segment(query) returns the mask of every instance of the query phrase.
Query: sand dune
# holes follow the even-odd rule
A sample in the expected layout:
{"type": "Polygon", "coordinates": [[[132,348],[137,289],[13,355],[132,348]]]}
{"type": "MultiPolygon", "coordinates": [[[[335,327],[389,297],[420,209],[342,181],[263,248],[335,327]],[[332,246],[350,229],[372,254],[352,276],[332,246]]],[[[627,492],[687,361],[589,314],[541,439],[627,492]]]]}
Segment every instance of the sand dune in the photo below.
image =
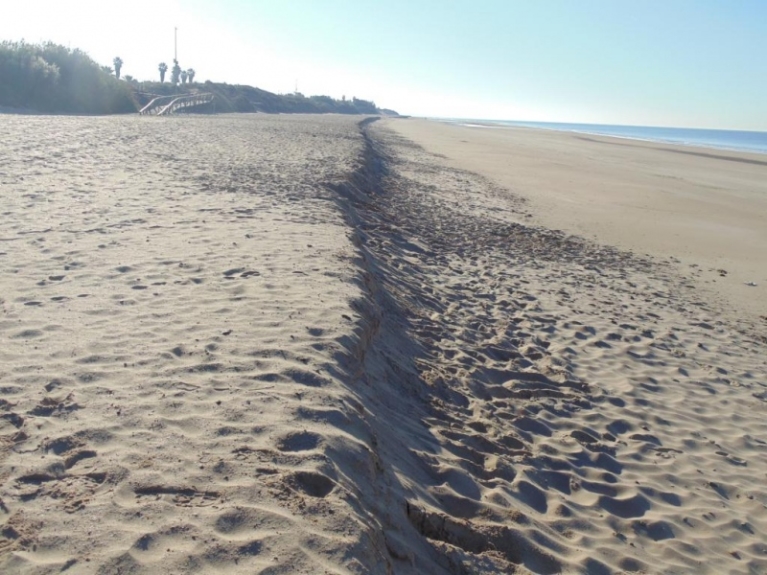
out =
{"type": "Polygon", "coordinates": [[[0,191],[4,205],[0,229],[0,338],[0,570],[11,573],[690,573],[757,573],[767,570],[767,418],[767,362],[764,324],[748,321],[697,287],[702,282],[670,260],[636,255],[545,227],[535,202],[404,139],[407,122],[361,122],[351,117],[259,116],[166,118],[0,117],[0,191]]]}

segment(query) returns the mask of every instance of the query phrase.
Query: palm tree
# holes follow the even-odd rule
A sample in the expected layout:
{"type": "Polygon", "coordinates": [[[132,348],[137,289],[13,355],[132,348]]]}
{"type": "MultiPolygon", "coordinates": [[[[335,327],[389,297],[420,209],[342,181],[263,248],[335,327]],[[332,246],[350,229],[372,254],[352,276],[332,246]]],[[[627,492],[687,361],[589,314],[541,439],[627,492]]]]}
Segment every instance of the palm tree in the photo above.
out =
{"type": "Polygon", "coordinates": [[[123,63],[122,59],[118,56],[119,57],[115,57],[113,61],[116,78],[119,79],[120,77],[121,70],[123,63]]]}
{"type": "Polygon", "coordinates": [[[194,78],[196,73],[194,69],[191,68],[187,70],[187,72],[189,83],[193,83],[194,82],[194,78]]]}
{"type": "Polygon", "coordinates": [[[178,85],[181,73],[181,69],[176,59],[173,60],[174,64],[172,70],[171,80],[174,85],[178,85]]]}
{"type": "Polygon", "coordinates": [[[165,83],[164,82],[165,75],[168,69],[168,67],[166,63],[162,62],[163,63],[160,63],[158,68],[160,73],[161,83],[165,83]]]}
{"type": "Polygon", "coordinates": [[[187,84],[188,74],[186,70],[182,70],[180,74],[182,84],[187,84]]]}

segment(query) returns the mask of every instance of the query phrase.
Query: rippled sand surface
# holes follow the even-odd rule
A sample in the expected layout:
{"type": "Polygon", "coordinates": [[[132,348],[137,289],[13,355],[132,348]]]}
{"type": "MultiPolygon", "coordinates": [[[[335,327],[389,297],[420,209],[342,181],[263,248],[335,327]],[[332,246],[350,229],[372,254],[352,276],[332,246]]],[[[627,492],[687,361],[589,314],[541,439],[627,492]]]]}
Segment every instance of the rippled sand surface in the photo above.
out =
{"type": "Polygon", "coordinates": [[[767,344],[765,324],[730,315],[672,262],[625,251],[542,226],[530,199],[406,139],[394,121],[372,123],[351,117],[254,115],[163,118],[0,117],[0,475],[0,571],[11,573],[671,573],[758,573],[767,569],[767,344]]]}

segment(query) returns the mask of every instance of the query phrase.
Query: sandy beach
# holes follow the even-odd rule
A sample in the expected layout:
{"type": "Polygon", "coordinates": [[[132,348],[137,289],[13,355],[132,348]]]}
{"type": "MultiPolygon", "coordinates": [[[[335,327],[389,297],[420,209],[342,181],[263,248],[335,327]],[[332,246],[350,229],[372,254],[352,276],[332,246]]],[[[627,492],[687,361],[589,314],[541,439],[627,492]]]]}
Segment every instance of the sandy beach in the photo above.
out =
{"type": "Polygon", "coordinates": [[[0,563],[2,573],[305,573],[360,574],[589,573],[764,573],[767,564],[767,157],[530,130],[466,128],[419,120],[260,114],[155,118],[0,115],[0,563]]]}
{"type": "Polygon", "coordinates": [[[467,127],[415,120],[396,124],[397,132],[450,159],[452,165],[480,174],[529,201],[533,222],[637,253],[676,260],[682,274],[694,274],[699,288],[706,290],[708,295],[750,315],[767,315],[767,155],[647,142],[582,134],[520,128],[467,127]]]}

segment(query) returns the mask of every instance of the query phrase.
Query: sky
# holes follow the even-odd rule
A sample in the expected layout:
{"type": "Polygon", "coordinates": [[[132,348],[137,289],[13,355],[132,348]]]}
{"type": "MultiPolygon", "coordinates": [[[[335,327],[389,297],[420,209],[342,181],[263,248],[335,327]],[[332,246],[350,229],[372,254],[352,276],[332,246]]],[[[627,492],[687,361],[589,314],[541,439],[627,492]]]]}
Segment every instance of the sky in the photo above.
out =
{"type": "Polygon", "coordinates": [[[83,50],[98,62],[109,65],[116,55],[124,61],[122,73],[143,79],[159,79],[157,67],[161,60],[171,65],[174,55],[174,28],[178,28],[178,55],[181,68],[195,68],[196,80],[248,84],[278,93],[299,92],[374,100],[378,106],[415,116],[740,129],[767,131],[767,0],[215,0],[133,0],[127,4],[100,0],[26,0],[4,3],[0,20],[0,40],[52,41],[83,50]]]}

